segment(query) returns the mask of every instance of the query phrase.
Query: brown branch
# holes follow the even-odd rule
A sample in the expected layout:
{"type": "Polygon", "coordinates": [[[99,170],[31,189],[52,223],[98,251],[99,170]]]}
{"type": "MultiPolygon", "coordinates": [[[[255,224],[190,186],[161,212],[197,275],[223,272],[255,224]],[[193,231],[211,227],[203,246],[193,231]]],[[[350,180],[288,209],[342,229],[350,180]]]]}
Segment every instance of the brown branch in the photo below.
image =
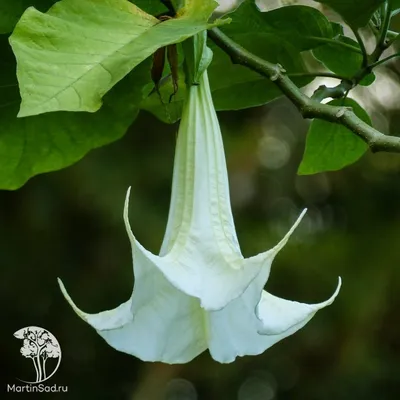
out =
{"type": "Polygon", "coordinates": [[[293,82],[287,75],[285,70],[281,65],[268,62],[251,53],[232,40],[216,27],[208,31],[209,38],[226,53],[229,55],[233,63],[242,65],[254,71],[271,80],[282,92],[297,108],[304,118],[316,118],[340,124],[346,127],[358,136],[368,144],[372,152],[377,152],[381,151],[390,152],[400,152],[400,138],[386,135],[377,130],[366,123],[356,116],[352,109],[348,107],[341,107],[322,104],[317,101],[306,96],[293,82]]]}

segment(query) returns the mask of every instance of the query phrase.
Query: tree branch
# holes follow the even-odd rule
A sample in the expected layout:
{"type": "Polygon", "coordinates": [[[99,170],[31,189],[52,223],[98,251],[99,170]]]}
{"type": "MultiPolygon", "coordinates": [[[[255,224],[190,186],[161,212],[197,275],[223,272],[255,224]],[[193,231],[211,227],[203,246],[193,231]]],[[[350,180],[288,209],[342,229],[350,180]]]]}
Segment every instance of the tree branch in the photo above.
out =
{"type": "Polygon", "coordinates": [[[286,74],[286,72],[282,66],[278,64],[274,64],[262,59],[246,50],[227,36],[217,28],[213,28],[207,32],[211,40],[226,53],[229,55],[233,63],[242,65],[270,79],[298,109],[304,118],[317,118],[331,122],[338,123],[346,127],[367,143],[373,152],[383,151],[388,152],[400,152],[400,138],[386,135],[380,132],[369,125],[356,116],[352,109],[347,107],[340,107],[322,104],[306,96],[293,82],[286,74]]]}
{"type": "Polygon", "coordinates": [[[392,42],[388,37],[388,29],[390,25],[391,13],[392,5],[391,0],[388,0],[388,3],[384,5],[385,12],[384,19],[379,31],[377,31],[377,42],[374,50],[369,56],[368,54],[361,36],[357,29],[352,29],[362,51],[363,57],[362,67],[360,69],[351,79],[345,79],[335,87],[329,88],[325,86],[319,87],[311,98],[320,102],[327,98],[340,98],[345,96],[367,76],[372,72],[373,68],[393,58],[393,56],[380,60],[380,58],[384,52],[386,50],[391,46],[392,42]]]}

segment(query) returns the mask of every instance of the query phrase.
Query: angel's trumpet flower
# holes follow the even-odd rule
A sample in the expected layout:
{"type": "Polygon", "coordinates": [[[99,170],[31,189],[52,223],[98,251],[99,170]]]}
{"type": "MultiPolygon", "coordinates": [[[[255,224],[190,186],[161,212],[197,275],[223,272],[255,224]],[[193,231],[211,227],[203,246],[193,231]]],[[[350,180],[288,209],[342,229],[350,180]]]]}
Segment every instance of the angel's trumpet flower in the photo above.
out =
{"type": "Polygon", "coordinates": [[[83,313],[73,302],[60,281],[61,288],[66,298],[78,315],[93,327],[115,349],[128,353],[146,361],[160,361],[168,363],[187,363],[208,348],[213,358],[222,363],[233,362],[237,356],[260,354],[280,340],[294,333],[306,324],[318,310],[332,303],[339,291],[340,283],[331,298],[324,302],[311,305],[285,300],[274,296],[263,290],[269,276],[272,261],[285,244],[305,213],[304,211],[287,234],[273,249],[249,258],[243,258],[239,247],[231,211],[226,163],[220,129],[213,104],[206,70],[200,77],[198,85],[190,86],[179,129],[174,166],[171,201],[166,231],[159,256],[154,255],[143,247],[132,233],[128,219],[129,189],[125,200],[124,219],[132,248],[135,283],[131,299],[112,310],[91,314],[83,313]]]}

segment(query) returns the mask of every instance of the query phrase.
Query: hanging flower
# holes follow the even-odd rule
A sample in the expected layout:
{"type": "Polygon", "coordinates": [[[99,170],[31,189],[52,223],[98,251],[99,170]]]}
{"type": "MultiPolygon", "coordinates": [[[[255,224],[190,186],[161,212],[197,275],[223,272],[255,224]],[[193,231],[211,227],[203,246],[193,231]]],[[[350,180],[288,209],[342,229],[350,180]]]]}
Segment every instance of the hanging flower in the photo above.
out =
{"type": "Polygon", "coordinates": [[[297,331],[309,321],[318,310],[332,303],[339,291],[340,283],[332,297],[324,302],[312,305],[289,301],[274,296],[262,290],[269,276],[271,264],[275,256],[285,244],[304,215],[304,211],[284,238],[274,248],[250,258],[244,258],[241,253],[235,231],[230,202],[227,171],[221,134],[215,110],[213,106],[206,70],[199,78],[198,84],[190,87],[179,130],[174,166],[171,201],[166,231],[159,256],[155,255],[145,249],[132,234],[128,218],[129,190],[125,201],[124,220],[132,248],[135,283],[131,299],[114,309],[94,314],[83,313],[73,302],[60,281],[61,291],[79,316],[93,327],[115,349],[135,356],[146,361],[160,361],[168,363],[187,363],[208,348],[213,358],[222,363],[233,362],[237,356],[260,354],[275,343],[297,331]]]}

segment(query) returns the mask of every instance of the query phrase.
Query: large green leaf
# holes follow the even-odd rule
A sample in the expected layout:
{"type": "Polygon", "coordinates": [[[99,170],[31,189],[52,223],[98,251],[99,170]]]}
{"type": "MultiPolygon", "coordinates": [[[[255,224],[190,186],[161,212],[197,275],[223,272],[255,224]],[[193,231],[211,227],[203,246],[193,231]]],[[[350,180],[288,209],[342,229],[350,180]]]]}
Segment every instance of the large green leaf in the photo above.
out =
{"type": "Polygon", "coordinates": [[[56,0],[0,0],[0,34],[8,33],[12,31],[16,23],[23,13],[28,7],[33,6],[41,11],[47,11],[48,8],[56,2],[56,0]]]}
{"type": "Polygon", "coordinates": [[[314,1],[325,4],[329,6],[343,17],[343,18],[348,24],[354,28],[358,28],[367,25],[373,14],[378,8],[386,0],[314,0],[314,1]]]}
{"type": "MultiPolygon", "coordinates": [[[[281,92],[272,81],[240,65],[233,64],[229,56],[212,43],[209,44],[214,54],[208,71],[214,104],[217,110],[234,110],[252,107],[264,104],[280,96],[281,92]]],[[[305,68],[300,52],[283,39],[274,34],[254,33],[231,36],[234,40],[255,54],[271,62],[283,65],[288,72],[304,72],[305,68]]],[[[161,87],[162,102],[155,90],[142,104],[142,108],[152,113],[164,122],[172,123],[177,121],[180,117],[185,96],[185,86],[184,79],[181,72],[178,92],[169,104],[168,99],[173,90],[170,78],[165,80],[165,85],[161,87]]],[[[309,83],[313,78],[295,78],[295,83],[299,86],[303,86],[309,83]]]]}
{"type": "Polygon", "coordinates": [[[6,37],[0,37],[0,49],[2,56],[0,67],[0,189],[15,189],[21,186],[30,178],[41,173],[57,170],[70,165],[79,160],[90,150],[104,145],[116,140],[123,136],[138,113],[138,105],[145,93],[144,87],[150,80],[150,60],[145,61],[129,74],[104,97],[104,105],[97,113],[81,113],[55,112],[42,115],[24,118],[17,118],[18,107],[20,99],[15,71],[16,63],[6,37]]]}
{"type": "MultiPolygon", "coordinates": [[[[327,171],[333,171],[341,169],[348,165],[353,163],[359,159],[366,151],[368,147],[366,143],[352,132],[341,125],[321,120],[316,119],[311,123],[307,137],[305,152],[297,174],[303,175],[312,174],[327,171]]],[[[351,107],[356,115],[365,122],[371,125],[371,121],[365,110],[355,101],[351,99],[341,100],[330,101],[330,105],[351,107]]]]}
{"type": "Polygon", "coordinates": [[[100,108],[103,95],[107,92],[136,66],[160,47],[181,41],[209,27],[208,20],[217,3],[213,0],[187,0],[185,10],[176,18],[162,22],[141,10],[127,0],[63,0],[55,4],[45,15],[31,7],[24,13],[11,36],[10,41],[17,59],[17,73],[22,100],[19,116],[28,116],[53,111],[85,111],[94,112],[100,108]]]}
{"type": "MultiPolygon", "coordinates": [[[[327,44],[313,49],[313,55],[334,73],[351,78],[362,69],[363,57],[361,53],[357,53],[348,48],[330,44],[327,44]]],[[[358,43],[352,39],[342,35],[340,35],[336,40],[354,47],[359,48],[358,43]]],[[[375,79],[375,75],[371,72],[360,82],[362,85],[367,86],[373,83],[375,79]]]]}
{"type": "Polygon", "coordinates": [[[262,13],[256,5],[254,0],[246,0],[231,14],[232,22],[221,29],[229,36],[245,33],[249,34],[258,33],[264,33],[273,34],[285,39],[293,46],[300,50],[309,50],[325,42],[334,36],[334,32],[331,24],[324,15],[315,8],[304,6],[288,6],[262,13]]]}

